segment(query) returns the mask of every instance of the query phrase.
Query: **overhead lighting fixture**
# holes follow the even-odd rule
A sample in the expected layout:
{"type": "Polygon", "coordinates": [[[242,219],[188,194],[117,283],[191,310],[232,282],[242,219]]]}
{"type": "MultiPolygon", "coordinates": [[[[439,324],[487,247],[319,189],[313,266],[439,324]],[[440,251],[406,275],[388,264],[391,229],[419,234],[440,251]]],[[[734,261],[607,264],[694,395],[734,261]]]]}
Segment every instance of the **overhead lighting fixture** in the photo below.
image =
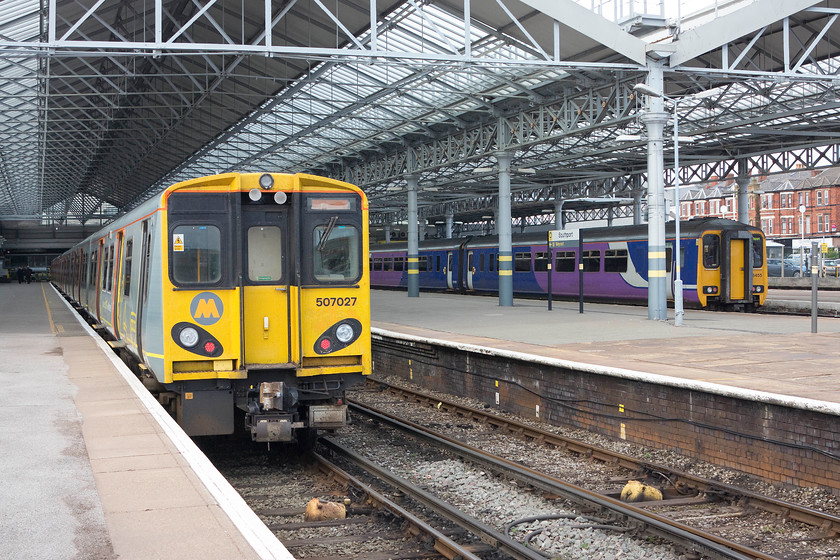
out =
{"type": "Polygon", "coordinates": [[[474,169],[473,168],[473,173],[489,173],[494,171],[496,169],[493,167],[478,167],[474,169]]]}
{"type": "Polygon", "coordinates": [[[634,142],[643,140],[642,136],[638,135],[630,134],[621,134],[616,136],[614,140],[617,142],[634,142]]]}
{"type": "Polygon", "coordinates": [[[536,174],[536,169],[534,168],[526,168],[522,167],[524,168],[519,168],[515,171],[522,174],[536,174]]]}

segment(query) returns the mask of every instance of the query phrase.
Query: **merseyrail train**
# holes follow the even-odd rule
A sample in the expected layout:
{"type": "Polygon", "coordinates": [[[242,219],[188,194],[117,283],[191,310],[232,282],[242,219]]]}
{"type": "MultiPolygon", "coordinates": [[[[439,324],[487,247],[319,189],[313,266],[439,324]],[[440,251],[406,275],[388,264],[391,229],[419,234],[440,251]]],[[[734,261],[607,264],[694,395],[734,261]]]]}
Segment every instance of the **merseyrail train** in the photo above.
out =
{"type": "Polygon", "coordinates": [[[53,282],[131,363],[143,382],[173,414],[186,433],[193,436],[231,434],[242,420],[253,441],[311,443],[317,430],[341,428],[348,421],[344,392],[371,371],[368,253],[368,203],[362,191],[350,184],[311,175],[229,173],[176,183],[60,256],[52,264],[53,282]]]}
{"type": "MultiPolygon", "coordinates": [[[[582,281],[584,298],[600,301],[646,302],[648,281],[648,231],[646,225],[579,229],[582,246],[577,242],[570,246],[548,249],[547,232],[513,235],[513,289],[516,294],[526,296],[547,296],[550,277],[552,293],[559,298],[578,298],[582,281]]],[[[680,246],[681,276],[685,305],[712,309],[753,309],[763,304],[767,293],[767,282],[765,238],[760,229],[734,221],[716,218],[701,218],[681,222],[680,246]]],[[[491,294],[498,292],[498,236],[483,236],[420,242],[419,248],[419,284],[421,289],[491,294]]],[[[374,245],[369,262],[372,286],[384,288],[407,287],[406,242],[374,245]]],[[[672,300],[675,275],[675,233],[673,221],[666,226],[666,269],[668,298],[672,300]]]]}

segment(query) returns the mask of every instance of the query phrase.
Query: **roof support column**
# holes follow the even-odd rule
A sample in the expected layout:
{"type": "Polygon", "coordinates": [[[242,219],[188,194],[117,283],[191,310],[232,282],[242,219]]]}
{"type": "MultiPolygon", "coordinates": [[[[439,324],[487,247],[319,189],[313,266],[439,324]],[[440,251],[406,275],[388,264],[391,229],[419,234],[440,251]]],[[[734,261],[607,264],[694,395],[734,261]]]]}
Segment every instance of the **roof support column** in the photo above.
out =
{"type": "Polygon", "coordinates": [[[408,244],[407,253],[407,257],[408,297],[419,297],[419,272],[418,268],[419,258],[418,227],[418,209],[417,194],[419,177],[415,174],[405,175],[407,183],[408,211],[407,226],[407,240],[408,244]]]}
{"type": "Polygon", "coordinates": [[[453,234],[453,228],[454,214],[451,209],[446,211],[445,218],[445,238],[451,239],[453,234]]]}
{"type": "Polygon", "coordinates": [[[555,200],[554,205],[554,209],[555,229],[561,230],[565,229],[565,223],[563,209],[564,201],[560,200],[555,200]]]}
{"type": "Polygon", "coordinates": [[[390,243],[391,239],[391,225],[387,223],[384,227],[385,243],[390,243]]]}
{"type": "MultiPolygon", "coordinates": [[[[742,223],[749,223],[749,191],[748,186],[750,182],[750,178],[748,174],[747,161],[741,158],[738,162],[738,175],[736,179],[737,187],[737,220],[742,223]]],[[[761,224],[756,224],[759,228],[761,224]]]]}
{"type": "Polygon", "coordinates": [[[499,306],[513,306],[513,265],[511,219],[511,163],[512,155],[508,152],[497,152],[496,156],[498,163],[499,182],[496,230],[499,237],[499,261],[498,265],[499,281],[499,306]]]}
{"type": "Polygon", "coordinates": [[[648,319],[653,320],[667,320],[665,217],[663,131],[668,116],[664,109],[662,94],[663,90],[663,71],[661,66],[650,64],[646,85],[655,91],[660,92],[660,96],[646,95],[648,111],[642,116],[642,121],[646,126],[648,142],[648,308],[648,319]]]}

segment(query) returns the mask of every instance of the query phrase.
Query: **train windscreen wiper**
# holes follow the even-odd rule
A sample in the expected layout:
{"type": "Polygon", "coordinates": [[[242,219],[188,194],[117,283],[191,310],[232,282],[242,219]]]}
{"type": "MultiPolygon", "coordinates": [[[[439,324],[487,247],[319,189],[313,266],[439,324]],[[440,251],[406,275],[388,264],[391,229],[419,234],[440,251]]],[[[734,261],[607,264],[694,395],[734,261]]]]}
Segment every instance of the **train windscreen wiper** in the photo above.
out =
{"type": "Polygon", "coordinates": [[[330,218],[323,235],[320,240],[317,249],[319,252],[323,252],[325,244],[334,228],[336,223],[338,219],[338,216],[334,216],[330,218]]]}

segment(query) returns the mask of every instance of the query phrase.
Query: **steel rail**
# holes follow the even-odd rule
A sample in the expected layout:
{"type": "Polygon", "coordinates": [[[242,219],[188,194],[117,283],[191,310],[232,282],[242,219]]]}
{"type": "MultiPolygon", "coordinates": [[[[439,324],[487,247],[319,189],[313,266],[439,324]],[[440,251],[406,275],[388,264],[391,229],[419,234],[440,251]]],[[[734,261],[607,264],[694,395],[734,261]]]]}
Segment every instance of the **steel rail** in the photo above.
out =
{"type": "Polygon", "coordinates": [[[429,536],[434,542],[433,546],[436,551],[450,560],[483,560],[430,525],[403,508],[372,488],[343,470],[323,456],[313,452],[311,456],[316,461],[318,468],[344,485],[356,487],[366,494],[372,505],[386,510],[398,517],[407,521],[410,526],[409,532],[414,535],[424,534],[429,536]]]}
{"type": "Polygon", "coordinates": [[[615,520],[623,520],[628,524],[637,527],[646,534],[658,536],[692,551],[720,560],[773,560],[777,559],[745,546],[702,531],[659,515],[544,474],[524,466],[491,454],[469,445],[371,407],[348,399],[351,408],[384,424],[389,425],[447,449],[463,459],[481,464],[495,471],[547,492],[559,495],[573,502],[612,513],[615,520]]]}
{"type": "Polygon", "coordinates": [[[392,385],[380,380],[370,379],[371,383],[387,386],[389,391],[405,398],[409,398],[418,403],[488,424],[524,438],[555,446],[605,463],[641,472],[663,474],[678,488],[739,499],[753,507],[821,529],[829,536],[840,536],[840,517],[832,515],[798,504],[791,503],[765,496],[728,484],[699,477],[650,462],[594,446],[532,426],[469,407],[461,404],[392,385]]]}
{"type": "Polygon", "coordinates": [[[326,437],[322,437],[318,441],[329,449],[385,481],[420,503],[473,534],[482,541],[496,548],[517,559],[524,560],[545,560],[545,556],[541,555],[534,549],[528,548],[503,533],[463,512],[444,501],[425,491],[387,470],[378,466],[336,442],[326,437]]]}

